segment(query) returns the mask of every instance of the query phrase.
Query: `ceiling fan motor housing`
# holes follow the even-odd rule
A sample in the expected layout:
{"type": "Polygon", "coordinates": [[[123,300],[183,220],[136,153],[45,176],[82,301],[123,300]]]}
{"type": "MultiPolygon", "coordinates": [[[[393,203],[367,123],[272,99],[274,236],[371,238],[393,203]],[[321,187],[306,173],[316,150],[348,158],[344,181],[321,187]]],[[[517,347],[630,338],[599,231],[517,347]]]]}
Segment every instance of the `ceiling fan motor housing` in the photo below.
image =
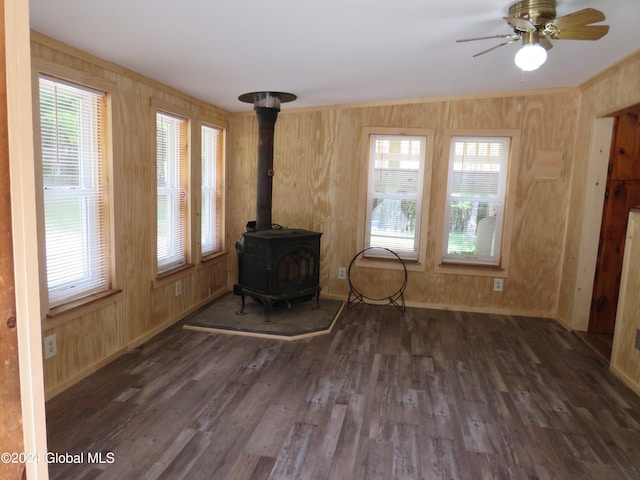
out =
{"type": "Polygon", "coordinates": [[[542,26],[556,18],[556,4],[555,0],[524,0],[512,4],[509,8],[509,16],[529,20],[533,25],[542,26]]]}

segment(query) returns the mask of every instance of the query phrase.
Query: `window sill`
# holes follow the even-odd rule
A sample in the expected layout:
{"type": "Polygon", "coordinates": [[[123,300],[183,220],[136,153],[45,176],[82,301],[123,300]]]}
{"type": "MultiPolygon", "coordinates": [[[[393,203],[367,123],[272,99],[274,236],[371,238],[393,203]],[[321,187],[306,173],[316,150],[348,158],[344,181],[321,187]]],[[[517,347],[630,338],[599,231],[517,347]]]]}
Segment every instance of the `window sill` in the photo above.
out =
{"type": "Polygon", "coordinates": [[[202,256],[201,263],[205,264],[213,262],[220,259],[222,257],[226,256],[228,253],[228,251],[224,250],[216,252],[214,252],[203,257],[202,256]]]}
{"type": "Polygon", "coordinates": [[[185,276],[186,273],[194,269],[196,267],[192,264],[187,264],[175,268],[165,272],[159,273],[156,278],[153,282],[153,288],[158,288],[163,286],[185,276]]]}
{"type": "MultiPolygon", "coordinates": [[[[359,257],[355,262],[355,266],[359,267],[395,270],[403,270],[402,263],[396,258],[359,257]]],[[[402,261],[407,271],[425,271],[425,264],[415,260],[407,260],[403,259],[402,261]]]]}
{"type": "Polygon", "coordinates": [[[53,308],[48,312],[42,325],[43,330],[57,327],[62,324],[87,314],[109,306],[119,301],[122,297],[122,290],[118,289],[111,289],[70,302],[53,308]]]}
{"type": "Polygon", "coordinates": [[[500,266],[469,264],[441,263],[435,267],[435,273],[477,276],[498,277],[504,278],[508,277],[508,270],[500,266]]]}

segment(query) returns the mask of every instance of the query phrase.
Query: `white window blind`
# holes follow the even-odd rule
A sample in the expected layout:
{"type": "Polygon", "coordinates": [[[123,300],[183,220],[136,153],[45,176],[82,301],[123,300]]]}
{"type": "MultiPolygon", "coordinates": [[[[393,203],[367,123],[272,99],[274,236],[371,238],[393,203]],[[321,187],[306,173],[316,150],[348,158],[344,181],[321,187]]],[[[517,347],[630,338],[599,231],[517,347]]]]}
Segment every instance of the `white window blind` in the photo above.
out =
{"type": "Polygon", "coordinates": [[[158,273],[162,273],[186,264],[187,259],[186,250],[186,213],[187,205],[186,182],[186,120],[181,118],[158,112],[157,117],[157,259],[158,273]]]}
{"type": "MultiPolygon", "coordinates": [[[[404,259],[417,260],[419,256],[420,242],[420,225],[426,145],[426,137],[401,135],[370,135],[370,146],[365,248],[370,247],[388,248],[404,259]]],[[[367,256],[394,256],[380,249],[373,249],[367,256]]]]}
{"type": "Polygon", "coordinates": [[[201,257],[217,252],[221,249],[223,192],[222,183],[223,137],[223,130],[206,125],[202,125],[201,130],[202,156],[201,154],[202,169],[201,180],[202,199],[201,216],[201,257]]]}
{"type": "Polygon", "coordinates": [[[45,231],[46,273],[50,308],[110,288],[110,268],[109,219],[103,132],[104,126],[105,97],[103,93],[72,85],[45,77],[39,77],[39,91],[45,231]]]}
{"type": "Polygon", "coordinates": [[[443,262],[488,265],[499,265],[506,187],[510,141],[509,137],[451,137],[443,249],[443,262]]]}

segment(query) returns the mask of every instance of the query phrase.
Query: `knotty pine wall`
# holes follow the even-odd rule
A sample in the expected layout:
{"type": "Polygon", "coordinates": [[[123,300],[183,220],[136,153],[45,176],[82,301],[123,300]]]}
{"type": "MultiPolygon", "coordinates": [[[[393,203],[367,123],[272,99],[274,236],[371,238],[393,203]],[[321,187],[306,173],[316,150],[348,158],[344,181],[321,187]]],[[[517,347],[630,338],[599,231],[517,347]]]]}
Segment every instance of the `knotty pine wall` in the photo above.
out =
{"type": "Polygon", "coordinates": [[[45,388],[49,397],[62,390],[106,363],[147,339],[228,289],[227,254],[206,263],[198,263],[193,267],[161,280],[155,278],[155,246],[156,239],[155,212],[156,207],[155,176],[155,105],[161,105],[176,113],[225,125],[228,113],[144,77],[66,46],[33,32],[32,37],[32,62],[35,79],[39,71],[74,82],[105,90],[110,94],[113,149],[112,187],[113,191],[113,222],[116,278],[115,287],[120,293],[90,305],[42,320],[43,337],[56,333],[58,354],[44,361],[45,388]],[[178,279],[182,281],[182,295],[175,296],[175,283],[178,279]]]}
{"type": "MultiPolygon", "coordinates": [[[[358,250],[358,208],[363,192],[368,147],[364,142],[362,132],[365,127],[427,128],[435,130],[433,169],[431,185],[426,268],[424,272],[409,272],[406,300],[411,305],[547,316],[554,316],[557,302],[564,246],[564,239],[579,96],[576,88],[490,97],[447,99],[392,105],[368,106],[343,106],[296,110],[294,103],[284,104],[275,127],[273,221],[284,226],[304,228],[323,232],[321,281],[324,295],[345,297],[349,291],[347,282],[337,279],[338,266],[347,266],[358,250]],[[515,129],[521,133],[512,244],[511,264],[503,292],[493,292],[493,277],[486,276],[435,273],[435,268],[439,260],[435,248],[444,207],[448,159],[448,147],[443,140],[445,129],[515,129]],[[544,174],[545,166],[538,163],[540,151],[561,151],[560,159],[553,169],[557,174],[553,179],[544,174]]],[[[239,237],[247,220],[253,219],[255,208],[255,160],[257,145],[257,122],[253,113],[231,115],[230,121],[229,180],[230,200],[229,230],[231,239],[239,237]]],[[[394,274],[376,269],[363,269],[369,285],[365,294],[392,293],[398,284],[394,274]]]]}

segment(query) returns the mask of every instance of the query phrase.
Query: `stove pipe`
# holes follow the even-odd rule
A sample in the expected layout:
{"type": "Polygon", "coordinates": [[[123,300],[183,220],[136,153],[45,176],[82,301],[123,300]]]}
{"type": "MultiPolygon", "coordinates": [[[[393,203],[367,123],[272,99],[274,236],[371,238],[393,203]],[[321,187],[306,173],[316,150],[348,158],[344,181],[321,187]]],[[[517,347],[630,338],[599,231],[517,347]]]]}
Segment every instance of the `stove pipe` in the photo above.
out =
{"type": "Polygon", "coordinates": [[[252,92],[240,95],[239,100],[248,103],[253,103],[257,117],[258,127],[257,190],[256,217],[256,230],[266,230],[272,228],[272,189],[274,172],[273,167],[273,155],[274,129],[281,103],[293,101],[297,98],[294,94],[278,92],[252,92]]]}

